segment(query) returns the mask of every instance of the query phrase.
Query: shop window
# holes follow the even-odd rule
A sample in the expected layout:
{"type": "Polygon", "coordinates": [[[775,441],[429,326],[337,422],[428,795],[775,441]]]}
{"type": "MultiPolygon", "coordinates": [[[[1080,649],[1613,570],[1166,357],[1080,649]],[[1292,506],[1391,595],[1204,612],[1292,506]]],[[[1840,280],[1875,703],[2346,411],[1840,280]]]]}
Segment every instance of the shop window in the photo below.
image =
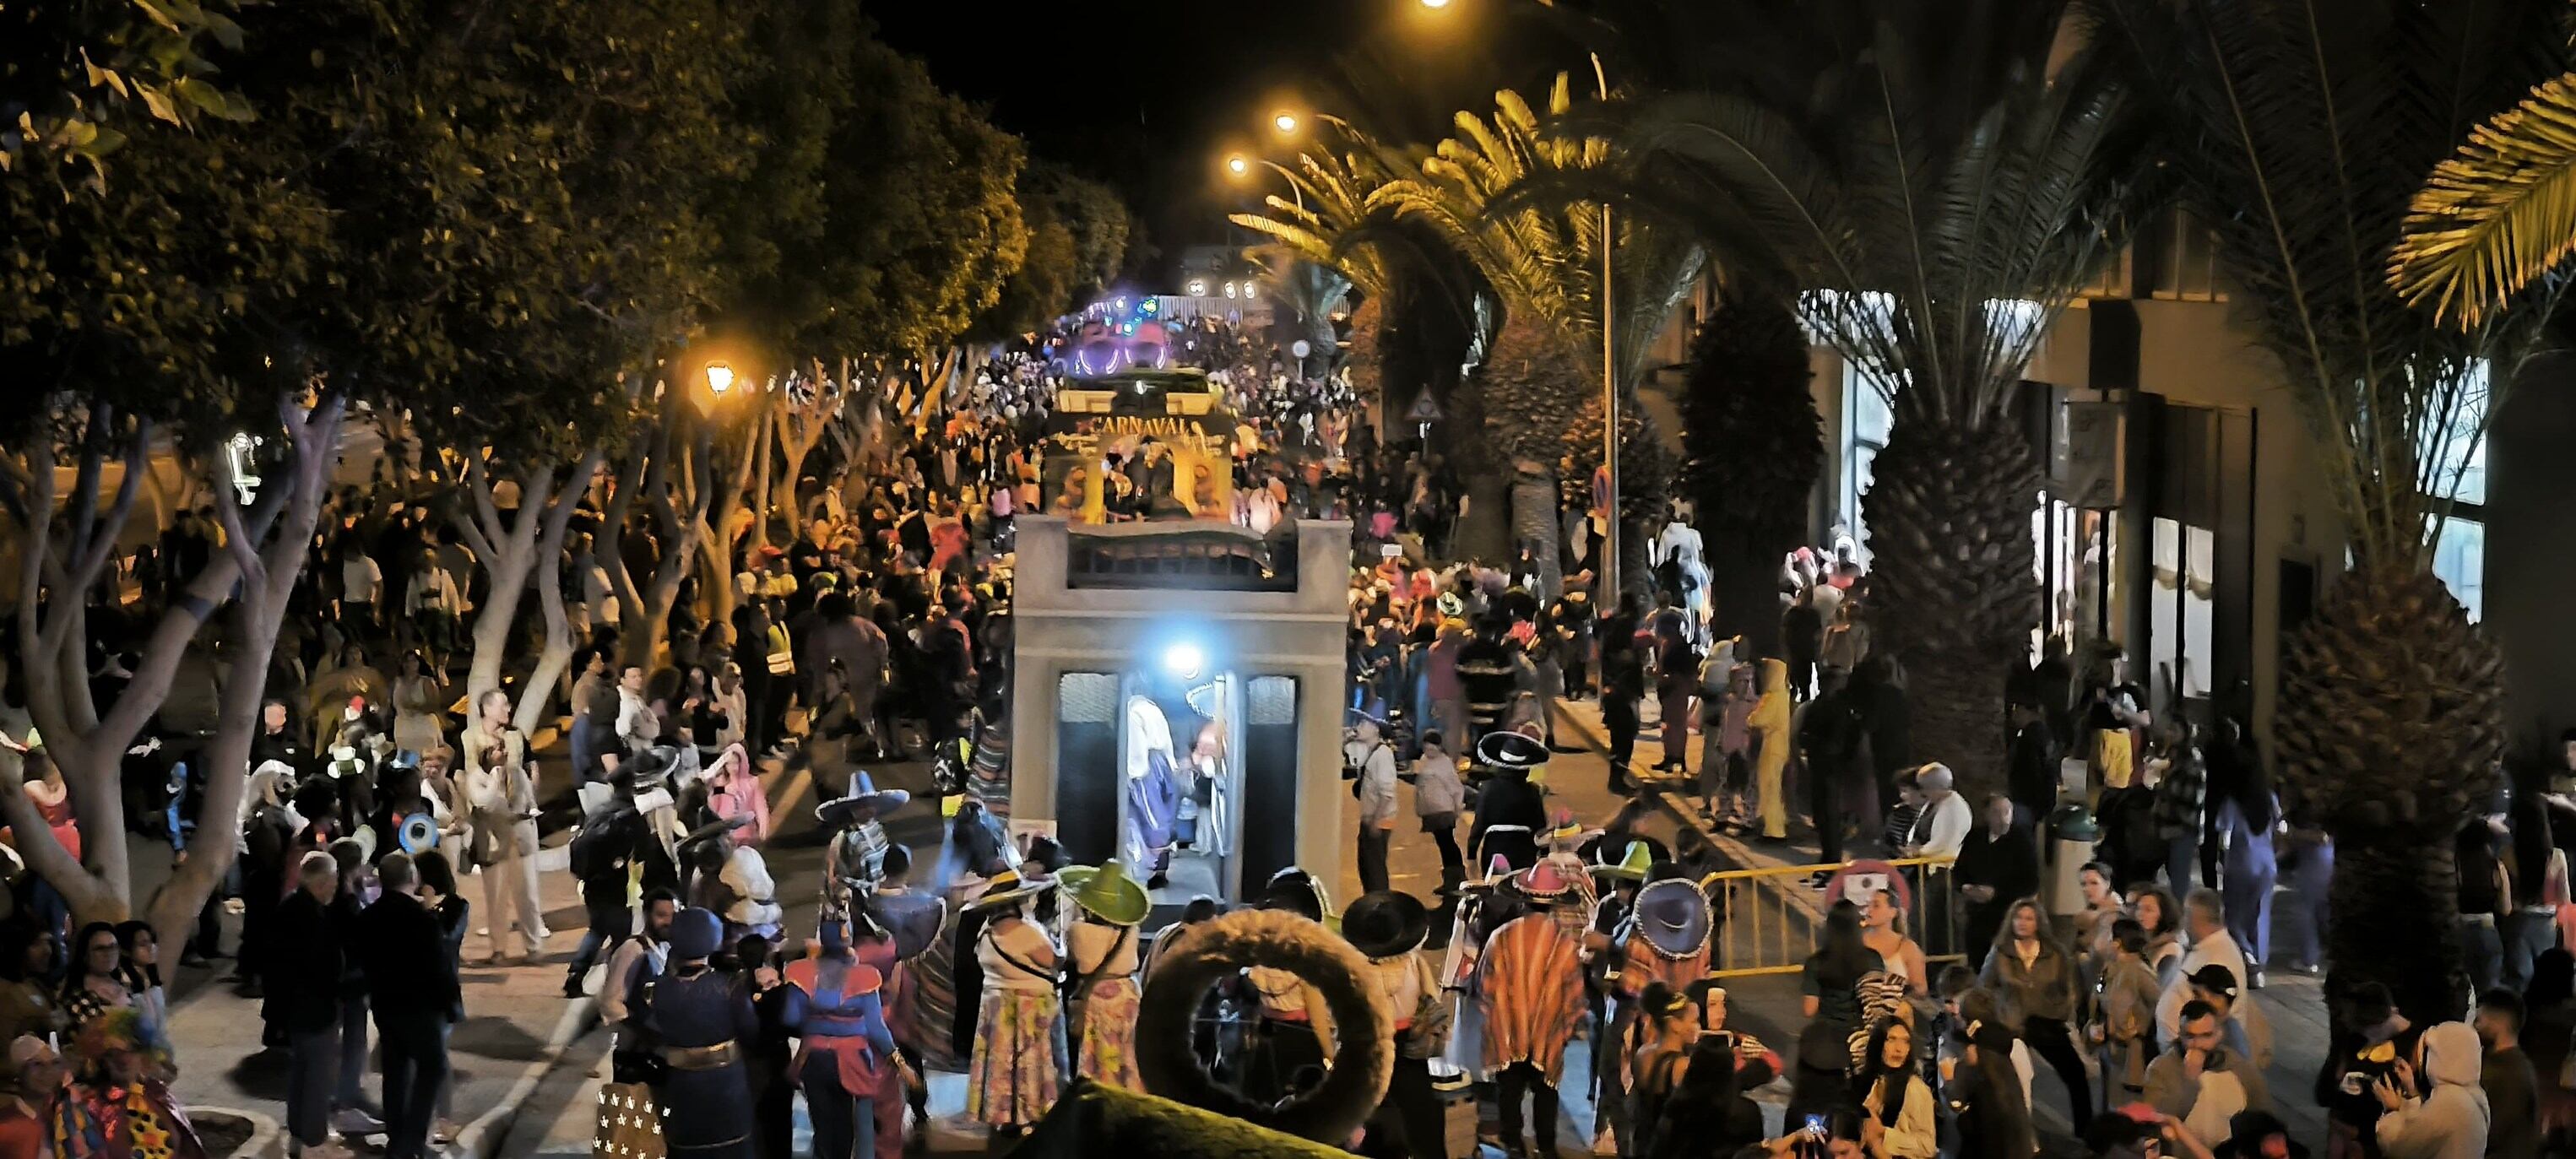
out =
{"type": "Polygon", "coordinates": [[[1847,359],[1844,363],[1844,435],[1841,459],[1843,467],[1839,508],[1840,520],[1857,545],[1856,556],[1867,567],[1869,556],[1866,532],[1861,509],[1861,499],[1872,483],[1874,458],[1886,445],[1893,426],[1892,410],[1878,388],[1847,359]]]}
{"type": "Polygon", "coordinates": [[[2211,530],[2160,516],[2153,521],[2150,603],[2150,649],[2148,673],[2155,681],[2150,697],[2160,706],[2168,707],[2176,690],[2185,701],[2209,698],[2215,583],[2216,536],[2211,530]]]}
{"type": "Polygon", "coordinates": [[[2433,570],[2465,608],[2471,622],[2482,620],[2485,541],[2484,508],[2487,469],[2485,423],[2489,399],[2489,364],[2481,358],[2462,377],[2457,404],[2449,421],[2427,432],[2419,452],[2425,465],[2425,495],[2433,509],[2429,514],[2440,521],[2433,542],[2433,570]]]}

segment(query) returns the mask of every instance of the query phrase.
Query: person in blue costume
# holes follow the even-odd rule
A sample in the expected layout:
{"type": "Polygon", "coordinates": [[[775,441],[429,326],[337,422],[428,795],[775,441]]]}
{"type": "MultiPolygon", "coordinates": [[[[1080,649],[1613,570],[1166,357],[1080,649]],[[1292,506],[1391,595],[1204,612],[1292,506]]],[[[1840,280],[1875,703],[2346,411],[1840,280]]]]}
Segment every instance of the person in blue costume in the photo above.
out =
{"type": "Polygon", "coordinates": [[[664,1066],[655,1087],[668,1154],[675,1159],[750,1159],[753,1153],[753,1101],[742,1043],[755,1037],[760,1025],[749,998],[728,974],[711,969],[710,961],[722,941],[722,921],[711,911],[694,907],[681,911],[671,923],[669,971],[649,985],[641,999],[643,1023],[657,1039],[664,1066]]]}
{"type": "MultiPolygon", "coordinates": [[[[885,1080],[893,1063],[894,1042],[881,1007],[881,971],[860,961],[851,943],[849,919],[839,914],[826,912],[819,927],[820,953],[789,964],[785,976],[804,995],[800,1050],[795,1069],[812,1121],[814,1153],[821,1159],[873,1159],[879,1149],[878,1100],[887,1094],[885,1080]]],[[[900,1143],[900,1106],[896,1106],[896,1143],[900,1143]]]]}

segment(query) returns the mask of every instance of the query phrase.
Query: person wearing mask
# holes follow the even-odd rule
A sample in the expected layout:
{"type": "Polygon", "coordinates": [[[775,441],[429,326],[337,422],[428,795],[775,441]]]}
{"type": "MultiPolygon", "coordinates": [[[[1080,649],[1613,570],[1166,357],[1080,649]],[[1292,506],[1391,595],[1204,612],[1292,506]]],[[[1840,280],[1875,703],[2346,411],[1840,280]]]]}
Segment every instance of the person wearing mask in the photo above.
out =
{"type": "Polygon", "coordinates": [[[2016,902],[2035,894],[2039,881],[2038,853],[2029,833],[2016,825],[2016,808],[2010,797],[1997,793],[1985,800],[1983,825],[1960,846],[1952,879],[1966,906],[1962,928],[1969,965],[1981,968],[1988,951],[1996,944],[2009,908],[2016,902]]]}
{"type": "Polygon", "coordinates": [[[318,850],[306,853],[297,871],[296,891],[277,905],[272,921],[281,952],[266,956],[265,1012],[287,1035],[286,1122],[290,1153],[322,1159],[340,1159],[348,1153],[330,1141],[332,1099],[340,1058],[340,1006],[338,993],[344,962],[342,928],[330,911],[341,886],[338,866],[329,853],[318,850]]]}
{"type": "Polygon", "coordinates": [[[2484,1048],[2479,1083],[2490,1113],[2485,1155],[2498,1159],[2538,1159],[2542,1151],[2543,1135],[2540,1118],[2538,1081],[2532,1062],[2519,1045],[2525,1014],[2523,996],[2507,989],[2495,989],[2481,995],[2472,1024],[2484,1048]]]}
{"type": "Polygon", "coordinates": [[[438,913],[418,896],[422,877],[409,854],[388,853],[378,869],[383,895],[363,911],[356,924],[359,957],[367,982],[383,1063],[382,1085],[389,1159],[427,1159],[438,1093],[447,1071],[446,1026],[461,1004],[461,991],[446,932],[438,913]]]}
{"type": "Polygon", "coordinates": [[[1457,839],[1456,827],[1465,803],[1464,786],[1458,774],[1457,759],[1445,751],[1443,734],[1435,730],[1423,734],[1421,754],[1415,763],[1413,777],[1416,810],[1423,828],[1439,851],[1442,868],[1441,896],[1453,893],[1464,883],[1464,861],[1457,839]]]}
{"type": "Polygon", "coordinates": [[[1935,1159],[1938,1152],[1937,1101],[1923,1075],[1923,1069],[1915,1051],[1915,1033],[1909,1024],[1894,1018],[1881,1020],[1873,1030],[1858,1078],[1863,1116],[1860,1141],[1870,1159],[1935,1159]]]}
{"type": "Polygon", "coordinates": [[[2375,1137],[2385,1159],[2479,1159],[2486,1154],[2492,1112],[2480,1083],[2483,1054],[2476,1031],[2466,1023],[2450,1022],[2429,1027],[2420,1040],[2425,1086],[2418,1087],[2414,1067],[2401,1057],[2372,1088],[2383,1112],[2375,1126],[2375,1137]]]}
{"type": "Polygon", "coordinates": [[[2001,1020],[2053,1069],[2067,1090],[2072,1125],[2079,1136],[2089,1127],[2095,1103],[2071,1031],[2077,1000],[2078,969],[2072,955],[2057,941],[2037,903],[2026,899],[2012,902],[1984,964],[1981,984],[1999,997],[2001,1020]]]}

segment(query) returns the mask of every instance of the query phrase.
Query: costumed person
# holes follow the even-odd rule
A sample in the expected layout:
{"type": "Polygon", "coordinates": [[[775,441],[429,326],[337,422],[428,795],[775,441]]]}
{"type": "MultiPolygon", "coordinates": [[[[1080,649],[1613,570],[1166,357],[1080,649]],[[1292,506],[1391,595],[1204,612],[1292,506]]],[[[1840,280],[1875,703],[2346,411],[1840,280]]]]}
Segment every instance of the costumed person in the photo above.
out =
{"type": "Polygon", "coordinates": [[[1763,835],[1770,840],[1787,839],[1787,805],[1783,790],[1783,776],[1790,758],[1791,721],[1788,664],[1778,659],[1765,657],[1760,664],[1760,693],[1748,718],[1747,727],[1756,750],[1754,784],[1763,835]]]}
{"type": "MultiPolygon", "coordinates": [[[[1243,982],[1257,1002],[1258,1018],[1246,1086],[1256,1100],[1273,1103],[1307,1088],[1323,1068],[1333,1039],[1331,1014],[1319,989],[1292,971],[1266,966],[1251,966],[1243,971],[1243,982]]],[[[1320,924],[1331,909],[1323,887],[1305,869],[1293,865],[1277,871],[1266,885],[1257,908],[1289,913],[1320,924]]]]}
{"type": "Polygon", "coordinates": [[[872,892],[883,873],[883,857],[889,841],[878,817],[910,801],[908,791],[897,789],[877,790],[867,770],[853,770],[844,796],[819,803],[816,809],[817,820],[834,833],[827,848],[825,887],[827,905],[837,903],[853,892],[872,892]]]}
{"type": "Polygon", "coordinates": [[[1034,895],[1052,885],[1022,883],[1015,873],[998,876],[973,907],[985,920],[973,946],[983,979],[968,1077],[968,1116],[986,1124],[998,1139],[1021,1133],[1042,1119],[1060,1093],[1067,1066],[1067,1047],[1058,991],[1059,948],[1054,938],[1026,912],[1034,895]]]}
{"type": "Polygon", "coordinates": [[[662,1137],[671,1159],[749,1159],[753,1152],[753,1097],[740,1043],[756,1037],[760,1026],[749,997],[727,975],[711,968],[710,960],[722,944],[722,922],[714,913],[693,907],[680,912],[671,923],[669,972],[645,985],[640,1001],[642,1022],[658,1042],[663,1069],[653,1091],[661,1110],[662,1137]]]}
{"type": "Polygon", "coordinates": [[[1478,793],[1469,837],[1468,858],[1479,863],[1500,856],[1514,869],[1528,868],[1538,860],[1538,834],[1547,824],[1543,793],[1538,783],[1550,753],[1544,743],[1523,733],[1489,732],[1476,743],[1474,761],[1492,773],[1478,793]]]}
{"type": "Polygon", "coordinates": [[[707,807],[717,817],[747,817],[748,824],[734,833],[732,840],[741,847],[762,845],[773,829],[766,792],[747,753],[739,743],[724,746],[701,777],[708,790],[707,807]]]}
{"type": "Polygon", "coordinates": [[[725,924],[726,944],[738,942],[744,934],[758,934],[773,941],[778,935],[783,911],[775,898],[775,884],[759,849],[740,843],[739,835],[747,831],[752,819],[744,814],[709,822],[692,832],[686,844],[700,868],[691,892],[692,902],[718,914],[725,924]]]}
{"type": "Polygon", "coordinates": [[[1630,1116],[1635,1107],[1628,1096],[1636,1077],[1627,1068],[1644,1043],[1633,1040],[1640,1026],[1640,997],[1652,983],[1662,983],[1671,994],[1681,995],[1690,983],[1709,974],[1713,921],[1707,899],[1694,882],[1675,877],[1651,882],[1639,890],[1627,915],[1611,936],[1615,966],[1605,980],[1618,1005],[1603,1039],[1620,1047],[1615,1065],[1602,1068],[1600,1077],[1604,1115],[1613,1129],[1632,1137],[1640,1127],[1651,1129],[1652,1123],[1638,1123],[1630,1116]]]}
{"type": "Polygon", "coordinates": [[[1558,1095],[1567,1046],[1586,1011],[1580,943],[1553,909],[1575,903],[1574,884],[1551,860],[1523,871],[1514,878],[1513,890],[1531,903],[1535,911],[1501,926],[1487,941],[1479,961],[1475,983],[1484,1015],[1485,1061],[1499,1088],[1502,1141],[1507,1154],[1526,1154],[1523,1099],[1528,1098],[1536,1121],[1538,1154],[1557,1155],[1558,1095]]]}
{"type": "Polygon", "coordinates": [[[465,763],[463,787],[469,863],[479,869],[483,882],[483,916],[489,932],[490,961],[500,961],[505,930],[519,930],[522,959],[541,955],[550,932],[543,920],[537,881],[538,811],[526,736],[510,723],[511,701],[506,691],[495,687],[479,697],[475,717],[462,736],[465,763]]]}
{"type": "Polygon", "coordinates": [[[1131,696],[1127,703],[1125,790],[1127,811],[1123,857],[1149,874],[1149,888],[1160,888],[1168,866],[1179,802],[1168,721],[1160,707],[1147,697],[1131,696]]]}
{"type": "Polygon", "coordinates": [[[72,1053],[79,1067],[78,1077],[55,1098],[49,1113],[51,1150],[56,1159],[204,1159],[207,1153],[191,1122],[160,1076],[171,1072],[172,1053],[167,1041],[151,1037],[139,1011],[123,1006],[95,1017],[82,1027],[72,1053]]]}
{"type": "Polygon", "coordinates": [[[1057,874],[1058,881],[1080,913],[1064,935],[1068,980],[1066,1025],[1078,1072],[1082,1077],[1135,1090],[1145,1089],[1136,1067],[1134,1036],[1142,999],[1137,975],[1141,954],[1139,927],[1152,908],[1146,889],[1134,880],[1122,863],[1113,861],[1100,867],[1072,866],[1057,874]]]}
{"type": "Polygon", "coordinates": [[[1378,891],[1357,897],[1342,915],[1342,935],[1370,962],[1372,979],[1386,997],[1394,1022],[1397,1053],[1393,1074],[1370,1128],[1371,1137],[1391,1134],[1403,1140],[1401,1153],[1414,1156],[1446,1155],[1444,1116],[1429,1070],[1429,1060],[1444,1051],[1450,1026],[1449,1004],[1435,967],[1417,952],[1428,934],[1428,914],[1419,900],[1404,892],[1378,891]]]}
{"type": "Polygon", "coordinates": [[[894,1041],[883,1015],[880,970],[861,962],[852,947],[850,920],[842,915],[827,912],[819,923],[817,954],[788,964],[785,978],[803,993],[799,1054],[793,1067],[812,1122],[815,1155],[828,1159],[872,1159],[882,1151],[881,1129],[884,1117],[878,1103],[894,1061],[894,1041]]]}

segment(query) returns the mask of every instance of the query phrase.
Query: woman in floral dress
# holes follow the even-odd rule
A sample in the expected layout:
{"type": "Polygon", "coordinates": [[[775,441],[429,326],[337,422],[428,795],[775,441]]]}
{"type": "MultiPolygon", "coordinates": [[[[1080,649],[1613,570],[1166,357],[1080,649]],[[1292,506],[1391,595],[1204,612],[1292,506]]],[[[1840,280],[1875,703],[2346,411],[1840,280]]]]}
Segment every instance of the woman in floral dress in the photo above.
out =
{"type": "Polygon", "coordinates": [[[1059,949],[1053,937],[1025,913],[1030,897],[1044,886],[1022,885],[1015,872],[998,875],[976,906],[990,915],[974,946],[984,981],[969,1073],[968,1114],[1002,1135],[1022,1133],[1046,1115],[1060,1092],[1066,1067],[1066,1038],[1057,988],[1059,949]]]}
{"type": "Polygon", "coordinates": [[[1073,984],[1067,1014],[1068,1037],[1075,1039],[1077,1072],[1088,1079],[1133,1090],[1143,1090],[1134,1055],[1135,1026],[1141,1011],[1141,990],[1136,977],[1141,955],[1138,927],[1151,909],[1147,891],[1118,862],[1098,867],[1074,866],[1059,873],[1059,881],[1080,910],[1080,919],[1067,931],[1065,942],[1073,984]]]}

